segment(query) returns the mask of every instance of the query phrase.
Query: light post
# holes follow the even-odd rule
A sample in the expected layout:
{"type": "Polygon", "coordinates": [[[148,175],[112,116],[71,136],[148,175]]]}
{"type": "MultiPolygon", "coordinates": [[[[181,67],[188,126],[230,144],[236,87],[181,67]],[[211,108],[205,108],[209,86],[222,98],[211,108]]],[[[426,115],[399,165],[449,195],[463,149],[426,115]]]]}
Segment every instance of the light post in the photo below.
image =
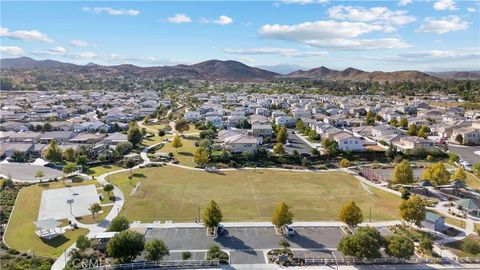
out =
{"type": "Polygon", "coordinates": [[[336,269],[338,270],[338,263],[337,258],[333,251],[331,251],[331,253],[333,256],[335,260],[336,265],[336,269]]]}

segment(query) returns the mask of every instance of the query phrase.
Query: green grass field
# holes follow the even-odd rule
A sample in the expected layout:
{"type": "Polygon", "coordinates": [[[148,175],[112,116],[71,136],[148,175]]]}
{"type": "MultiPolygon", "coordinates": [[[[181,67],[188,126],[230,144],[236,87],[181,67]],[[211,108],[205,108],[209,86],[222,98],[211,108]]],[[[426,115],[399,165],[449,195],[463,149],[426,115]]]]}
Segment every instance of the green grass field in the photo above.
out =
{"type": "Polygon", "coordinates": [[[354,199],[363,211],[365,220],[368,220],[370,207],[372,207],[372,220],[392,220],[397,218],[400,198],[392,194],[370,187],[371,194],[364,189],[357,179],[347,174],[341,173],[316,173],[261,170],[262,169],[211,173],[183,169],[170,166],[160,168],[148,168],[135,170],[136,176],[130,181],[127,173],[112,175],[111,181],[123,191],[126,200],[121,214],[126,216],[132,221],[172,220],[180,222],[191,222],[196,218],[198,207],[203,208],[209,200],[216,200],[222,208],[225,221],[269,221],[272,213],[277,204],[284,201],[291,205],[297,221],[338,220],[338,211],[344,203],[354,199]],[[129,195],[140,180],[140,187],[133,196],[129,195]]]}
{"type": "Polygon", "coordinates": [[[177,149],[173,148],[171,142],[166,142],[165,145],[157,152],[167,153],[171,152],[174,153],[174,157],[179,161],[179,164],[191,167],[195,166],[193,162],[193,157],[195,150],[195,142],[200,141],[198,135],[185,135],[185,137],[180,136],[183,146],[177,149]]]}
{"type": "MultiPolygon", "coordinates": [[[[24,188],[19,192],[17,201],[9,223],[8,228],[4,236],[4,241],[11,247],[22,252],[34,251],[35,254],[50,257],[57,257],[67,248],[74,243],[79,235],[86,235],[89,231],[85,229],[78,229],[73,231],[69,231],[51,240],[43,240],[35,234],[35,226],[33,222],[37,220],[40,204],[42,191],[46,189],[59,188],[65,187],[62,182],[46,184],[42,186],[38,185],[34,185],[24,188]]],[[[85,182],[71,184],[76,185],[94,184],[94,181],[85,181],[85,182]]]]}
{"type": "Polygon", "coordinates": [[[86,173],[88,174],[96,177],[105,173],[118,170],[123,169],[122,167],[115,165],[105,165],[101,166],[89,167],[86,173]]]}

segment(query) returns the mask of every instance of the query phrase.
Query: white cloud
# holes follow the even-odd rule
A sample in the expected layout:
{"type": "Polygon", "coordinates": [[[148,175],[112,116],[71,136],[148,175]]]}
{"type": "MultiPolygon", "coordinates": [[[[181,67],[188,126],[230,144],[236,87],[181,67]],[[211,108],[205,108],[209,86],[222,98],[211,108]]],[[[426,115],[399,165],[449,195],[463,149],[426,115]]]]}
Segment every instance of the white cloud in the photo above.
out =
{"type": "Polygon", "coordinates": [[[188,23],[192,21],[190,17],[189,18],[186,14],[178,13],[171,17],[167,18],[166,20],[171,23],[178,23],[176,24],[183,23],[188,23]]]}
{"type": "Polygon", "coordinates": [[[441,62],[470,61],[476,61],[480,60],[480,51],[476,48],[459,48],[461,49],[447,50],[434,50],[418,51],[390,56],[370,56],[362,57],[362,59],[369,60],[381,61],[390,62],[413,62],[417,63],[426,62],[441,62]]]}
{"type": "Polygon", "coordinates": [[[458,8],[456,4],[453,0],[438,0],[438,1],[434,3],[433,8],[436,10],[440,10],[438,11],[445,10],[457,10],[458,8]]]}
{"type": "Polygon", "coordinates": [[[324,4],[328,3],[328,0],[282,0],[283,3],[288,4],[299,4],[303,5],[308,4],[324,4]]]}
{"type": "Polygon", "coordinates": [[[97,54],[93,52],[87,51],[88,52],[84,52],[73,54],[72,56],[74,57],[86,59],[92,59],[97,57],[98,56],[97,54]]]}
{"type": "Polygon", "coordinates": [[[71,45],[77,47],[84,47],[89,46],[89,43],[87,41],[79,40],[72,40],[68,43],[71,45]]]}
{"type": "Polygon", "coordinates": [[[453,31],[465,30],[469,28],[469,23],[465,21],[462,21],[460,17],[455,15],[451,15],[449,16],[437,19],[430,17],[425,18],[425,22],[415,31],[422,32],[433,32],[438,34],[442,34],[453,31]]]}
{"type": "Polygon", "coordinates": [[[136,16],[140,14],[140,10],[128,9],[114,9],[110,7],[92,7],[94,8],[88,7],[83,7],[82,9],[83,11],[92,13],[97,14],[105,13],[109,15],[116,16],[124,15],[127,16],[136,16]]]}
{"type": "Polygon", "coordinates": [[[402,10],[398,10],[392,11],[385,7],[374,7],[366,9],[367,8],[340,5],[330,8],[327,12],[330,17],[336,19],[353,21],[362,22],[371,22],[389,25],[402,25],[410,23],[416,20],[414,17],[406,15],[407,11],[402,10]]]}
{"type": "Polygon", "coordinates": [[[1,46],[0,44],[0,51],[2,54],[13,55],[18,55],[23,54],[23,49],[19,47],[13,46],[1,46]]]}
{"type": "Polygon", "coordinates": [[[467,8],[467,11],[472,13],[477,11],[476,8],[470,7],[471,8],[467,8]]]}
{"type": "Polygon", "coordinates": [[[33,40],[45,42],[53,42],[53,40],[49,38],[46,34],[42,33],[37,30],[24,30],[10,31],[8,28],[0,27],[0,37],[6,37],[11,39],[20,40],[33,40]]]}
{"type": "Polygon", "coordinates": [[[227,16],[223,15],[222,15],[216,20],[212,21],[212,23],[223,25],[227,25],[233,23],[233,19],[227,16]]]}
{"type": "Polygon", "coordinates": [[[224,49],[224,51],[231,54],[246,55],[278,55],[288,57],[303,57],[322,56],[328,54],[328,52],[322,51],[310,51],[302,52],[292,48],[285,48],[265,47],[260,48],[256,48],[238,49],[232,49],[230,48],[224,49]]]}
{"type": "Polygon", "coordinates": [[[56,46],[58,47],[55,47],[48,50],[54,54],[62,54],[62,55],[66,53],[67,51],[66,49],[60,46],[56,46]]]}
{"type": "Polygon", "coordinates": [[[281,25],[277,24],[273,25],[268,24],[263,26],[259,29],[259,35],[264,37],[301,43],[317,47],[325,47],[349,49],[370,49],[393,48],[405,48],[410,46],[402,40],[398,38],[359,39],[355,39],[364,34],[375,32],[388,32],[389,28],[381,25],[369,24],[362,22],[339,22],[330,20],[326,21],[305,22],[297,25],[281,25]]]}
{"type": "Polygon", "coordinates": [[[399,0],[398,5],[401,6],[405,6],[412,3],[414,1],[412,0],[399,0]]]}

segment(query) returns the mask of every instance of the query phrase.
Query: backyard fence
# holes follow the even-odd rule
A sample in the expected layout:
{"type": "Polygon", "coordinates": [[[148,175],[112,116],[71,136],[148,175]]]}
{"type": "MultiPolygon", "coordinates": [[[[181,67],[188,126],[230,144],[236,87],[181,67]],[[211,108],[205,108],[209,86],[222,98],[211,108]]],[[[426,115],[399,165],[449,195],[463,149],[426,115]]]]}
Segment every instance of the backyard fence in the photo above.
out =
{"type": "Polygon", "coordinates": [[[305,265],[336,265],[334,264],[342,265],[365,264],[428,264],[432,263],[436,264],[441,263],[448,263],[448,261],[444,259],[438,258],[422,258],[408,259],[410,260],[391,258],[386,258],[366,259],[362,260],[354,258],[340,258],[336,259],[332,258],[305,258],[305,265]]]}
{"type": "Polygon", "coordinates": [[[219,260],[178,260],[176,261],[160,261],[156,263],[152,262],[140,262],[121,264],[108,265],[98,266],[87,268],[81,268],[84,270],[109,270],[113,269],[117,270],[139,269],[160,268],[176,268],[180,269],[187,268],[193,268],[200,267],[204,268],[215,267],[219,266],[219,260]]]}

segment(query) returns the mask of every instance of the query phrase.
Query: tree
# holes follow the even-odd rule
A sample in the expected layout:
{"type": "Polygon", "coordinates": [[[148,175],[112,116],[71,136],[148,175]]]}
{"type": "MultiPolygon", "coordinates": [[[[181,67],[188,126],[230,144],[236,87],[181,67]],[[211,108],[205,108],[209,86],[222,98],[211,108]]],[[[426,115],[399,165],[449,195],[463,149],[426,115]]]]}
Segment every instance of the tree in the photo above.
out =
{"type": "MultiPolygon", "coordinates": [[[[393,118],[395,119],[391,119],[388,123],[390,123],[388,124],[394,127],[398,127],[399,124],[397,119],[393,118]]],[[[408,123],[407,124],[408,126],[408,123]]]]}
{"type": "Polygon", "coordinates": [[[217,227],[223,219],[223,215],[219,206],[215,201],[211,200],[209,204],[207,206],[204,211],[203,219],[203,223],[206,227],[211,228],[217,227]]]}
{"type": "Polygon", "coordinates": [[[367,125],[374,125],[375,123],[375,114],[371,111],[369,111],[366,116],[366,120],[365,120],[367,125]]]}
{"type": "Polygon", "coordinates": [[[124,231],[129,229],[129,222],[127,218],[123,216],[118,216],[114,218],[113,218],[109,225],[108,230],[112,232],[112,231],[117,232],[124,231]]]}
{"type": "Polygon", "coordinates": [[[80,250],[82,251],[91,246],[91,242],[89,238],[88,237],[84,235],[81,235],[77,238],[76,243],[76,247],[80,250]]]}
{"type": "Polygon", "coordinates": [[[164,129],[160,129],[159,131],[158,129],[158,136],[162,138],[166,135],[166,133],[164,129]]]}
{"type": "Polygon", "coordinates": [[[285,153],[285,151],[284,147],[282,143],[276,143],[274,147],[273,148],[273,153],[277,155],[281,155],[285,153]]]}
{"type": "Polygon", "coordinates": [[[431,131],[429,127],[424,125],[422,125],[418,131],[417,136],[420,137],[427,138],[428,135],[431,131]]]}
{"type": "Polygon", "coordinates": [[[399,208],[400,210],[400,216],[406,221],[410,223],[415,225],[420,226],[422,221],[425,220],[426,213],[426,209],[424,200],[420,197],[416,195],[412,195],[408,200],[403,200],[399,208]]]}
{"type": "Polygon", "coordinates": [[[350,227],[354,227],[360,223],[363,222],[363,215],[361,209],[356,205],[354,201],[351,201],[343,205],[339,213],[339,219],[350,227]]]}
{"type": "Polygon", "coordinates": [[[449,156],[448,162],[453,165],[455,162],[459,161],[459,157],[456,153],[452,152],[451,153],[450,151],[449,156]]]}
{"type": "Polygon", "coordinates": [[[413,241],[406,236],[392,235],[385,238],[386,243],[386,247],[385,251],[387,255],[398,258],[403,259],[408,259],[412,256],[414,255],[415,247],[413,241]]]}
{"type": "Polygon", "coordinates": [[[419,245],[420,249],[424,252],[431,253],[433,249],[433,240],[430,236],[426,235],[424,235],[421,239],[419,245]]]}
{"type": "Polygon", "coordinates": [[[326,151],[327,155],[331,155],[329,156],[335,155],[338,151],[338,144],[337,142],[333,140],[328,138],[324,138],[322,142],[323,149],[326,151]]]}
{"type": "Polygon", "coordinates": [[[189,260],[192,256],[191,252],[187,251],[183,251],[182,254],[182,260],[189,260]]]}
{"type": "Polygon", "coordinates": [[[63,158],[68,161],[70,162],[74,162],[76,157],[75,151],[72,147],[68,147],[63,153],[63,158]]]}
{"type": "Polygon", "coordinates": [[[144,118],[143,122],[144,124],[148,124],[150,120],[150,118],[147,114],[144,118]]]}
{"type": "Polygon", "coordinates": [[[188,131],[190,127],[187,121],[183,119],[179,119],[181,120],[176,121],[174,126],[175,130],[183,134],[183,132],[188,131]]]}
{"type": "Polygon", "coordinates": [[[131,123],[129,126],[127,133],[127,137],[128,141],[132,143],[133,146],[135,146],[140,143],[141,143],[142,140],[144,135],[140,129],[136,124],[137,123],[131,123]]]}
{"type": "Polygon", "coordinates": [[[172,141],[172,148],[173,146],[176,150],[177,153],[178,149],[179,148],[183,146],[183,145],[181,140],[179,136],[177,135],[176,134],[172,141]]]}
{"type": "Polygon", "coordinates": [[[164,241],[158,239],[154,239],[149,241],[145,244],[146,255],[145,257],[147,260],[156,262],[163,259],[163,257],[169,255],[169,250],[167,246],[164,241]]]}
{"type": "Polygon", "coordinates": [[[89,210],[92,214],[92,216],[95,220],[95,214],[99,213],[102,209],[99,203],[92,203],[90,206],[89,210]]]}
{"type": "Polygon", "coordinates": [[[467,177],[467,176],[463,168],[460,167],[456,169],[454,175],[452,175],[451,179],[453,180],[457,180],[457,179],[462,181],[465,182],[465,181],[467,177]]]}
{"type": "Polygon", "coordinates": [[[278,131],[277,138],[277,143],[286,144],[287,138],[288,138],[287,129],[284,127],[283,127],[278,131]]]}
{"type": "Polygon", "coordinates": [[[403,161],[395,166],[394,172],[392,178],[392,182],[398,184],[410,184],[414,182],[413,170],[410,164],[407,160],[403,160],[403,161]]]}
{"type": "Polygon", "coordinates": [[[450,178],[450,174],[442,162],[438,162],[432,166],[425,169],[422,174],[422,179],[431,181],[437,185],[441,185],[446,184],[448,183],[450,178]]]}
{"type": "Polygon", "coordinates": [[[37,178],[39,178],[40,183],[41,182],[43,177],[45,176],[44,172],[40,170],[39,170],[35,173],[34,177],[37,178]]]}
{"type": "Polygon", "coordinates": [[[350,166],[350,161],[348,159],[344,158],[339,162],[339,165],[343,168],[351,167],[350,166]]]}
{"type": "Polygon", "coordinates": [[[406,129],[407,128],[409,123],[407,118],[403,117],[399,120],[401,121],[397,124],[403,129],[406,129]]]}
{"type": "Polygon", "coordinates": [[[133,144],[131,142],[127,141],[126,142],[122,142],[118,144],[115,148],[115,150],[119,152],[122,155],[124,155],[131,151],[133,148],[133,144]]]}
{"type": "Polygon", "coordinates": [[[414,124],[410,124],[412,125],[409,125],[407,133],[410,136],[416,136],[417,134],[417,126],[414,124]]]}
{"type": "Polygon", "coordinates": [[[62,151],[58,145],[59,144],[55,141],[57,140],[52,140],[49,145],[45,153],[45,158],[50,161],[53,162],[58,163],[62,162],[62,151]]]}
{"type": "Polygon", "coordinates": [[[130,174],[132,171],[132,169],[135,165],[136,164],[134,159],[132,158],[128,158],[124,159],[124,163],[123,161],[124,166],[130,169],[130,174]]]}
{"type": "Polygon", "coordinates": [[[301,119],[297,119],[296,122],[296,130],[299,131],[303,131],[305,126],[304,127],[304,123],[301,119]]]}
{"type": "Polygon", "coordinates": [[[280,228],[293,222],[293,213],[288,205],[284,202],[281,202],[276,208],[272,216],[272,224],[273,224],[278,228],[280,228]]]}
{"type": "Polygon", "coordinates": [[[77,155],[76,161],[75,159],[77,165],[81,166],[81,167],[83,171],[86,167],[89,161],[87,156],[83,155],[79,155],[78,157],[77,155]]]}
{"type": "Polygon", "coordinates": [[[76,164],[75,163],[67,162],[67,164],[63,167],[62,172],[67,175],[68,175],[77,171],[78,171],[78,168],[76,164]]]}
{"type": "Polygon", "coordinates": [[[108,243],[107,247],[107,251],[108,255],[118,259],[123,263],[129,262],[139,255],[143,251],[145,244],[143,235],[137,232],[133,231],[122,231],[113,237],[108,243]]]}
{"type": "Polygon", "coordinates": [[[408,198],[409,198],[411,194],[408,188],[402,187],[400,188],[401,198],[404,200],[408,200],[408,198]]]}
{"type": "Polygon", "coordinates": [[[462,134],[457,134],[455,137],[455,141],[459,144],[463,144],[464,139],[462,134]]]}
{"type": "Polygon", "coordinates": [[[208,163],[210,158],[208,150],[202,147],[200,147],[196,149],[194,155],[194,162],[201,167],[203,167],[207,165],[208,163]]]}
{"type": "Polygon", "coordinates": [[[368,226],[359,228],[356,233],[352,235],[348,235],[342,238],[339,243],[337,249],[343,253],[344,255],[357,257],[355,258],[359,259],[370,259],[377,258],[381,257],[380,249],[384,244],[385,241],[378,231],[377,229],[368,226]]]}
{"type": "Polygon", "coordinates": [[[14,150],[12,156],[11,155],[11,160],[15,162],[25,162],[26,158],[25,153],[17,150],[14,150]]]}
{"type": "Polygon", "coordinates": [[[103,188],[103,189],[106,193],[107,191],[110,196],[111,196],[111,192],[114,190],[114,186],[111,184],[106,184],[103,188]]]}

